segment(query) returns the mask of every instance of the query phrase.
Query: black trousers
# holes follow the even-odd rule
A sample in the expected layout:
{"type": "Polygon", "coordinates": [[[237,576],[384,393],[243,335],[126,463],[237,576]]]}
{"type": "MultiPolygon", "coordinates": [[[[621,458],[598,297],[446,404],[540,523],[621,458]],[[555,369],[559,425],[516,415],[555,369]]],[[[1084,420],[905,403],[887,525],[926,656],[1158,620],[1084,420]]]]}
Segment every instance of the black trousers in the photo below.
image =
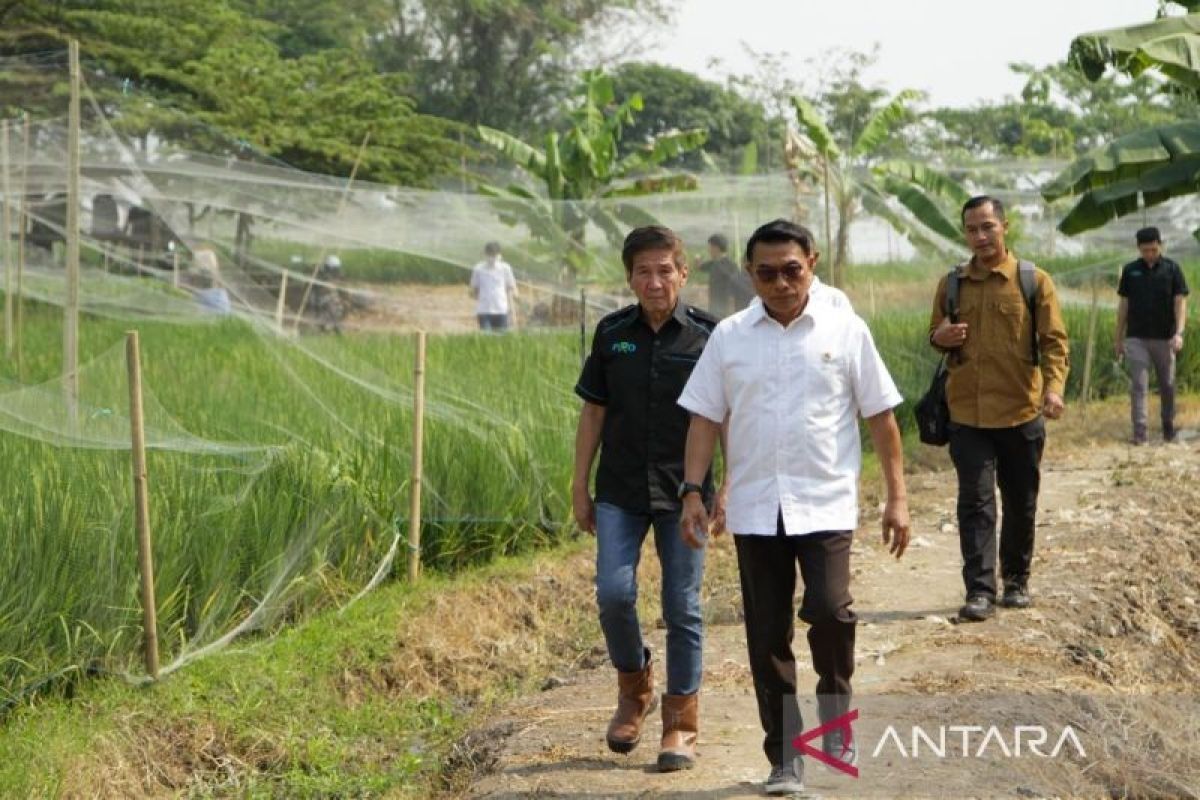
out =
{"type": "Polygon", "coordinates": [[[816,533],[799,536],[784,536],[781,522],[776,536],[735,535],[743,602],[749,659],[764,737],[764,752],[773,766],[782,763],[802,725],[797,699],[796,666],[792,648],[794,633],[794,600],[797,562],[805,587],[798,617],[809,624],[808,640],[817,680],[818,705],[822,720],[829,720],[849,710],[857,618],[851,608],[849,557],[853,533],[849,531],[816,533]]]}
{"type": "Polygon", "coordinates": [[[1045,440],[1044,419],[1040,417],[1015,427],[991,429],[951,424],[949,450],[958,475],[957,513],[963,566],[962,573],[967,597],[982,595],[994,600],[997,594],[996,567],[997,556],[995,488],[999,485],[1002,509],[999,551],[1000,569],[1004,585],[1027,586],[1034,547],[1036,506],[1040,483],[1040,466],[1045,440]]]}

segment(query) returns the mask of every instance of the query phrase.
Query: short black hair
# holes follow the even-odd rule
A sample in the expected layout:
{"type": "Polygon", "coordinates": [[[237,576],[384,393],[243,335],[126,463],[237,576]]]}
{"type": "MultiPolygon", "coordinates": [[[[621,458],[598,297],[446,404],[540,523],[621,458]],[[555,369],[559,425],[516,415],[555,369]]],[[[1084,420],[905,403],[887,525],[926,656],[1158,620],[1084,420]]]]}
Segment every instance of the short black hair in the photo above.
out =
{"type": "Polygon", "coordinates": [[[792,241],[798,244],[805,255],[811,255],[815,249],[815,238],[810,230],[803,226],[786,219],[780,218],[762,225],[754,231],[747,242],[745,252],[745,263],[751,263],[755,246],[760,243],[776,243],[792,241]]]}
{"type": "Polygon", "coordinates": [[[653,225],[634,228],[625,238],[622,250],[622,260],[628,277],[632,275],[632,267],[634,258],[641,253],[654,250],[668,250],[672,253],[676,267],[682,269],[687,263],[682,239],[671,229],[660,225],[653,225]]]}
{"type": "Polygon", "coordinates": [[[498,241],[490,241],[485,244],[484,251],[485,255],[492,256],[499,255],[501,252],[501,247],[498,241]]]}
{"type": "Polygon", "coordinates": [[[724,235],[719,233],[714,233],[708,238],[707,243],[716,248],[722,253],[727,253],[729,248],[728,238],[724,235]]]}
{"type": "Polygon", "coordinates": [[[1003,202],[994,196],[986,195],[980,195],[969,198],[964,204],[961,211],[960,221],[965,223],[965,216],[968,211],[977,208],[990,204],[997,218],[1002,222],[1006,220],[1005,208],[1003,202]]]}
{"type": "Polygon", "coordinates": [[[1161,243],[1162,241],[1159,229],[1152,226],[1150,227],[1145,227],[1137,231],[1135,235],[1136,241],[1138,245],[1157,243],[1161,243]]]}

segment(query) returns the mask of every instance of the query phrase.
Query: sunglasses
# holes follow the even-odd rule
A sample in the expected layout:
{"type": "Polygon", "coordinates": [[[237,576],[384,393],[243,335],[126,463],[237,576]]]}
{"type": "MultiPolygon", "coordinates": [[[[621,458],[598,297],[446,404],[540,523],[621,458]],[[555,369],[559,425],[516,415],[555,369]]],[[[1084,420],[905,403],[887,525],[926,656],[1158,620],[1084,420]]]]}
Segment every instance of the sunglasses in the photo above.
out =
{"type": "Polygon", "coordinates": [[[775,283],[782,274],[785,280],[790,283],[799,281],[803,276],[805,267],[800,264],[792,263],[779,268],[758,266],[753,270],[758,281],[765,284],[775,283]]]}

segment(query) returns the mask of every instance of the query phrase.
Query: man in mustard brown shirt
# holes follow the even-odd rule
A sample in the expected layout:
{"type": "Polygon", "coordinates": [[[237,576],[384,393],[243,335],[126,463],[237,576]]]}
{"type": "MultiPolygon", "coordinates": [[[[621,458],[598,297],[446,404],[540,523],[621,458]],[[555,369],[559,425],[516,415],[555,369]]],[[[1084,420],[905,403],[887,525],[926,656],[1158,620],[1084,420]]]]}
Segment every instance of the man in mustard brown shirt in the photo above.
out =
{"type": "Polygon", "coordinates": [[[1012,609],[1030,606],[1028,583],[1034,544],[1035,518],[1045,435],[1044,419],[1058,419],[1064,411],[1063,393],[1068,369],[1068,340],[1050,275],[1013,256],[1004,245],[1007,225],[1003,204],[995,198],[982,196],[970,199],[961,210],[965,239],[974,256],[957,269],[957,309],[947,309],[949,275],[938,284],[930,325],[930,342],[935,348],[950,353],[946,391],[950,414],[950,454],[958,475],[957,513],[967,602],[958,613],[965,622],[991,618],[997,598],[996,485],[1000,490],[1002,506],[999,558],[1004,591],[1000,603],[1012,609]]]}

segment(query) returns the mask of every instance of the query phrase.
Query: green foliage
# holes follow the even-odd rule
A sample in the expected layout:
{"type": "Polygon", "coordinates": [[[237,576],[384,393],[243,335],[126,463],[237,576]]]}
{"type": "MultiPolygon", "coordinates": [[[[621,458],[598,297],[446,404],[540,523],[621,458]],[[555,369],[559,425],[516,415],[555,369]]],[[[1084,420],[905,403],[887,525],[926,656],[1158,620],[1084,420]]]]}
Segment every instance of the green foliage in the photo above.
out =
{"type": "MultiPolygon", "coordinates": [[[[1200,184],[1200,123],[1189,121],[1151,127],[1117,138],[1073,163],[1042,190],[1048,201],[1074,194],[1081,197],[1059,224],[1060,230],[1071,235],[1099,227],[1110,221],[1179,196],[1194,194],[1200,184]]],[[[1087,77],[1098,80],[1108,66],[1137,79],[1149,70],[1157,71],[1194,100],[1200,86],[1200,17],[1191,14],[1180,17],[1163,17],[1146,24],[1079,35],[1072,43],[1071,62],[1087,77]]]]}
{"type": "Polygon", "coordinates": [[[475,126],[481,124],[527,137],[554,121],[560,104],[569,94],[580,65],[576,55],[592,38],[612,36],[616,30],[642,29],[665,18],[666,3],[655,0],[378,0],[376,4],[387,12],[387,23],[379,27],[370,49],[380,70],[409,74],[420,111],[475,126]]]}
{"type": "Polygon", "coordinates": [[[612,73],[617,96],[641,95],[650,102],[624,131],[622,152],[673,131],[703,129],[709,133],[703,151],[693,151],[681,159],[666,163],[696,170],[706,167],[705,154],[724,170],[745,169],[750,153],[756,163],[758,149],[770,147],[770,131],[762,107],[729,89],[680,69],[651,63],[630,63],[621,66],[612,73]]]}
{"type": "Polygon", "coordinates": [[[821,96],[824,114],[812,103],[799,96],[792,99],[800,136],[790,135],[785,153],[790,168],[809,181],[827,183],[826,189],[837,212],[837,229],[830,261],[835,285],[845,283],[843,272],[850,259],[850,227],[862,209],[884,220],[920,248],[945,251],[960,239],[959,225],[943,208],[947,202],[960,203],[967,193],[955,180],[919,162],[890,157],[899,131],[913,118],[912,104],[921,96],[915,91],[905,90],[883,103],[884,93],[864,87],[858,80],[863,65],[861,53],[821,96]]]}
{"type": "Polygon", "coordinates": [[[479,191],[496,198],[502,220],[509,224],[523,224],[546,248],[546,257],[561,261],[571,275],[586,275],[596,267],[594,256],[585,244],[585,231],[589,222],[602,230],[611,243],[619,244],[628,228],[655,222],[645,211],[619,201],[624,197],[694,189],[697,182],[692,175],[662,171],[661,165],[702,147],[707,135],[704,130],[675,131],[656,136],[623,155],[620,146],[626,130],[643,108],[642,96],[634,93],[618,103],[613,78],[599,70],[584,72],[568,115],[569,128],[545,133],[541,150],[510,134],[483,126],[478,129],[481,140],[511,161],[545,192],[540,195],[519,184],[502,187],[480,182],[479,191]]]}
{"type": "MultiPolygon", "coordinates": [[[[151,451],[149,465],[163,660],[178,654],[183,643],[229,630],[280,577],[285,588],[262,626],[347,598],[373,574],[397,529],[406,531],[411,450],[411,337],[374,335],[309,339],[303,352],[254,334],[246,325],[232,322],[213,326],[141,325],[146,386],[167,414],[192,433],[211,440],[279,445],[264,459],[151,451]]],[[[571,431],[577,406],[568,392],[579,364],[576,340],[570,336],[466,336],[430,339],[425,434],[423,558],[429,569],[450,571],[558,541],[567,532],[571,431]]],[[[63,448],[0,432],[0,461],[20,465],[27,479],[0,486],[5,515],[0,562],[8,576],[0,604],[0,696],[60,667],[122,669],[136,662],[138,624],[127,452],[63,448]]],[[[32,308],[26,316],[26,368],[30,381],[41,382],[60,372],[60,313],[32,308]]],[[[130,322],[89,320],[83,360],[107,357],[84,371],[85,399],[98,391],[97,369],[123,370],[110,349],[130,322]]]]}
{"type": "MultiPolygon", "coordinates": [[[[365,153],[359,177],[420,186],[455,168],[462,149],[450,139],[452,124],[415,113],[403,76],[379,74],[353,50],[312,50],[294,58],[285,57],[275,39],[287,33],[279,24],[254,17],[239,7],[265,12],[285,10],[280,4],[215,0],[204,4],[137,0],[68,0],[53,4],[19,3],[0,10],[7,54],[18,54],[63,47],[67,37],[79,38],[89,87],[93,85],[103,110],[119,131],[141,140],[153,135],[205,152],[236,155],[245,146],[308,170],[348,175],[363,137],[370,131],[372,145],[365,153]]],[[[63,116],[66,70],[61,68],[51,85],[31,96],[26,74],[8,84],[0,74],[0,91],[7,103],[38,116],[63,116]]],[[[296,35],[318,36],[305,28],[296,35]]]]}

